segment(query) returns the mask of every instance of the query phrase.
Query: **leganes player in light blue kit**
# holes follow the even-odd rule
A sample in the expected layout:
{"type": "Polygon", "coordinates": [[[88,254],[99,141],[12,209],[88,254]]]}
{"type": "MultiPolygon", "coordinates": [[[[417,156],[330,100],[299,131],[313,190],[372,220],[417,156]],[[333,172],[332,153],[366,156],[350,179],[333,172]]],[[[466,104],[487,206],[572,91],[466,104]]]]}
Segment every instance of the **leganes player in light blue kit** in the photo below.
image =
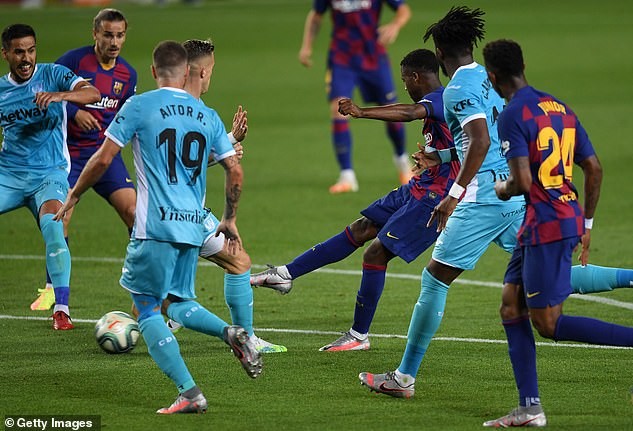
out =
{"type": "Polygon", "coordinates": [[[70,253],[64,239],[63,223],[53,221],[53,217],[60,208],[68,190],[69,154],[66,145],[66,121],[65,106],[68,101],[83,104],[96,102],[101,98],[98,90],[64,66],[52,64],[36,64],[36,35],[31,26],[21,24],[7,26],[2,33],[2,55],[9,65],[10,72],[0,79],[0,125],[4,139],[0,151],[0,214],[22,207],[27,207],[38,222],[46,247],[46,265],[52,280],[56,303],[53,314],[53,330],[68,330],[73,328],[68,305],[71,264],[70,253]]]}
{"type": "MultiPolygon", "coordinates": [[[[180,354],[178,343],[161,316],[161,306],[168,293],[172,299],[167,315],[186,315],[185,327],[222,337],[231,347],[250,377],[256,378],[261,372],[261,358],[243,328],[229,325],[195,301],[193,284],[195,279],[199,249],[202,243],[207,164],[210,156],[227,166],[227,192],[231,193],[234,185],[231,180],[241,181],[241,168],[223,125],[217,113],[183,90],[188,71],[187,52],[179,42],[166,41],[158,44],[153,53],[152,72],[159,89],[129,98],[106,131],[107,138],[101,148],[92,156],[56,217],[61,217],[100,176],[114,157],[127,142],[132,141],[135,168],[138,180],[135,222],[119,284],[129,291],[139,314],[139,326],[152,357],[159,367],[177,386],[180,395],[170,407],[160,409],[157,413],[164,414],[206,412],[207,401],[190,374],[180,354]]],[[[242,247],[236,226],[236,207],[227,204],[235,199],[229,194],[223,218],[217,230],[225,235],[229,250],[242,247]]]]}

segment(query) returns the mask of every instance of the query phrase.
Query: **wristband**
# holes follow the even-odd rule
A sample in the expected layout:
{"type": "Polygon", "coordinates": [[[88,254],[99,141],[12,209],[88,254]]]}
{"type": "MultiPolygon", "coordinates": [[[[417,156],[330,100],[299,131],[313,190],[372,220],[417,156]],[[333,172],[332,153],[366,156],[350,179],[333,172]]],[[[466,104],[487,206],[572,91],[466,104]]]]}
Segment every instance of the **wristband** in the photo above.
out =
{"type": "Polygon", "coordinates": [[[593,225],[593,218],[585,218],[584,223],[585,230],[586,229],[592,229],[593,225]]]}
{"type": "Polygon", "coordinates": [[[232,132],[229,132],[227,135],[228,138],[231,144],[233,145],[239,142],[237,140],[234,136],[232,132]]]}
{"type": "Polygon", "coordinates": [[[450,189],[448,195],[456,199],[459,199],[462,195],[465,190],[465,188],[458,184],[459,183],[454,182],[450,189]]]}

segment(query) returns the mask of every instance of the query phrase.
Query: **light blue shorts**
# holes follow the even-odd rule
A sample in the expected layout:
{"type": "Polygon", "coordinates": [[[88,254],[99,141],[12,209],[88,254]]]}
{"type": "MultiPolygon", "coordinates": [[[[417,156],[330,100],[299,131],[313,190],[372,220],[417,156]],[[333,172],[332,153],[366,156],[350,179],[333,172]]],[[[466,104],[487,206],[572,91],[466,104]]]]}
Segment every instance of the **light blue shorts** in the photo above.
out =
{"type": "Polygon", "coordinates": [[[468,270],[472,269],[491,243],[495,243],[507,252],[511,254],[517,242],[517,234],[523,220],[525,211],[525,201],[505,202],[499,201],[499,203],[485,204],[470,202],[462,202],[458,204],[455,210],[448,220],[445,228],[437,239],[432,256],[436,261],[458,269],[468,270]]]}
{"type": "Polygon", "coordinates": [[[196,276],[199,247],[187,244],[182,244],[151,240],[130,239],[120,281],[122,287],[133,293],[148,295],[161,299],[165,299],[168,293],[186,299],[193,299],[195,295],[194,282],[196,276]]]}
{"type": "Polygon", "coordinates": [[[64,168],[54,169],[46,173],[0,171],[0,214],[22,207],[27,207],[37,220],[38,218],[39,210],[43,203],[50,200],[65,201],[69,187],[67,177],[68,175],[65,169],[64,168]]]}

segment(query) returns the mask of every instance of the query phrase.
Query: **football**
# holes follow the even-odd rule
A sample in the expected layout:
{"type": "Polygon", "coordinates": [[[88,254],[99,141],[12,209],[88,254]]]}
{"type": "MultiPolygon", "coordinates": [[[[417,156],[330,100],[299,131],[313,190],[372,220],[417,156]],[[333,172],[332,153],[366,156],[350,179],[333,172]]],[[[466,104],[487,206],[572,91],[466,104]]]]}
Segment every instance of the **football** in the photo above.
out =
{"type": "Polygon", "coordinates": [[[126,353],[132,351],[136,345],[140,334],[139,327],[137,321],[128,314],[121,311],[112,311],[107,313],[99,319],[95,326],[95,337],[98,344],[102,349],[108,353],[115,354],[126,353]]]}

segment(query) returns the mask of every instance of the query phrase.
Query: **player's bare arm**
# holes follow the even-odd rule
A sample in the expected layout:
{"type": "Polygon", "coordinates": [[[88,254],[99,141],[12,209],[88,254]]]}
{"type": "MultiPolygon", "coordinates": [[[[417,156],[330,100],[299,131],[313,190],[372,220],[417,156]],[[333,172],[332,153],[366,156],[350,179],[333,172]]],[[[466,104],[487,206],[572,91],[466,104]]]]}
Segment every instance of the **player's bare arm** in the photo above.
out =
{"type": "MultiPolygon", "coordinates": [[[[464,125],[463,129],[469,143],[468,151],[465,155],[459,172],[455,181],[455,183],[464,188],[469,184],[480,168],[485,158],[490,146],[490,139],[485,118],[478,118],[464,125]]],[[[449,217],[454,210],[458,202],[458,197],[447,195],[435,208],[427,224],[427,228],[431,226],[436,219],[437,221],[437,232],[443,230],[449,217]]]]}
{"type": "Polygon", "coordinates": [[[322,15],[317,13],[313,9],[308,13],[305,24],[302,45],[299,54],[299,61],[306,67],[312,67],[312,50],[313,42],[320,30],[322,21],[322,15]]]}
{"type": "Polygon", "coordinates": [[[402,4],[397,10],[392,21],[378,28],[378,35],[379,33],[378,42],[384,46],[387,46],[395,42],[398,36],[400,31],[409,20],[411,16],[411,11],[408,5],[402,4]]]}
{"type": "Polygon", "coordinates": [[[121,148],[115,142],[107,137],[102,145],[92,156],[87,163],[80,175],[73,189],[70,190],[64,203],[54,217],[54,221],[61,221],[68,210],[74,207],[79,200],[82,194],[97,182],[109,167],[114,157],[120,152],[121,148]]]}
{"type": "Polygon", "coordinates": [[[242,249],[242,245],[236,223],[237,210],[242,188],[243,176],[243,171],[238,159],[237,155],[233,155],[219,161],[225,170],[225,206],[223,216],[217,229],[216,236],[221,232],[225,234],[225,247],[230,254],[234,254],[242,249]]]}
{"type": "Polygon", "coordinates": [[[532,177],[528,157],[517,157],[508,160],[508,165],[510,169],[510,174],[507,180],[503,181],[496,181],[494,188],[497,196],[500,200],[507,201],[513,196],[521,195],[527,193],[531,187],[532,177]]]}
{"type": "Polygon", "coordinates": [[[84,105],[96,102],[101,99],[101,93],[93,86],[85,81],[80,81],[71,91],[59,92],[40,92],[35,94],[35,102],[38,107],[43,108],[47,108],[51,102],[56,102],[66,101],[84,105]]]}
{"type": "MultiPolygon", "coordinates": [[[[599,198],[603,173],[602,168],[597,156],[593,155],[578,163],[583,170],[584,180],[584,185],[585,201],[584,210],[586,219],[593,219],[599,198]]],[[[586,265],[589,260],[589,255],[591,235],[591,229],[586,227],[585,232],[581,239],[581,252],[578,259],[582,265],[586,265]]]]}
{"type": "Polygon", "coordinates": [[[381,106],[367,107],[358,107],[350,98],[343,98],[339,100],[339,106],[338,110],[341,115],[349,115],[355,118],[362,118],[380,120],[392,122],[407,122],[424,119],[428,114],[426,108],[420,104],[394,104],[381,106]]]}

